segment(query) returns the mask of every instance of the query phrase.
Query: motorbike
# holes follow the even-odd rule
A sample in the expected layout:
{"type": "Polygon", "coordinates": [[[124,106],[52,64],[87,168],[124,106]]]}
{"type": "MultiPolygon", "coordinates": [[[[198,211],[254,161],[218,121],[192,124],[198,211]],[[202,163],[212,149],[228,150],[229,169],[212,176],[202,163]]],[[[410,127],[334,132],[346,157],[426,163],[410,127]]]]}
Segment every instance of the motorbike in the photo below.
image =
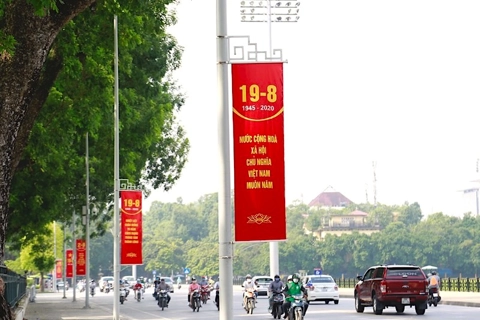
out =
{"type": "Polygon", "coordinates": [[[294,301],[291,302],[291,305],[288,311],[288,320],[303,320],[303,312],[305,305],[304,297],[303,294],[296,294],[298,295],[293,295],[294,301]]]}
{"type": "Polygon", "coordinates": [[[105,293],[109,293],[112,289],[112,285],[111,283],[107,283],[105,286],[104,291],[105,293]]]}
{"type": "Polygon", "coordinates": [[[83,291],[84,293],[86,285],[82,282],[81,282],[77,285],[81,294],[83,291]]]}
{"type": "Polygon", "coordinates": [[[244,307],[248,315],[249,314],[253,314],[253,310],[255,307],[255,293],[253,289],[248,289],[245,293],[245,302],[244,307]]]}
{"type": "Polygon", "coordinates": [[[126,299],[126,292],[125,288],[120,288],[120,303],[123,304],[126,299]]]}
{"type": "Polygon", "coordinates": [[[200,289],[201,296],[201,300],[203,304],[206,304],[209,298],[210,294],[210,289],[208,285],[203,285],[205,286],[201,286],[201,291],[200,289]]]}
{"type": "Polygon", "coordinates": [[[427,302],[429,306],[432,306],[432,303],[436,308],[441,299],[438,288],[433,287],[435,288],[429,288],[429,293],[427,302]]]}
{"type": "Polygon", "coordinates": [[[193,293],[190,304],[191,304],[191,309],[192,307],[193,312],[199,312],[200,306],[201,308],[200,299],[200,293],[198,289],[196,290],[194,290],[193,293]]]}
{"type": "Polygon", "coordinates": [[[93,297],[95,294],[95,285],[93,284],[91,285],[90,286],[90,295],[93,297]]]}
{"type": "Polygon", "coordinates": [[[157,301],[158,306],[162,309],[162,312],[166,306],[167,307],[168,307],[167,302],[167,291],[165,290],[159,290],[157,296],[158,303],[157,301]]]}
{"type": "Polygon", "coordinates": [[[141,290],[135,290],[135,297],[138,302],[142,301],[141,300],[142,293],[141,290]]]}
{"type": "Polygon", "coordinates": [[[275,292],[274,291],[273,296],[272,310],[271,315],[272,313],[274,320],[275,318],[280,319],[283,312],[282,308],[284,301],[284,296],[282,292],[275,292]]]}

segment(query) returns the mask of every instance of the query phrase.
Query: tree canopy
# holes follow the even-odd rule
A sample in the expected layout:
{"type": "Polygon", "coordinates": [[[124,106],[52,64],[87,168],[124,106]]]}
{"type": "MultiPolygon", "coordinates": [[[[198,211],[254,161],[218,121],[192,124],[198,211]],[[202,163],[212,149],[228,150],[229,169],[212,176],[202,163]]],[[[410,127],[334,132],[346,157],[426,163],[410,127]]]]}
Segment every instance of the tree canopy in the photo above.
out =
{"type": "Polygon", "coordinates": [[[0,84],[0,141],[12,141],[8,145],[0,144],[0,158],[4,159],[0,172],[0,249],[0,261],[4,256],[3,248],[7,238],[12,251],[47,231],[45,227],[54,220],[69,222],[75,209],[78,215],[86,201],[85,183],[86,179],[86,136],[88,132],[89,174],[89,201],[99,207],[101,214],[96,216],[96,233],[103,234],[112,214],[107,205],[112,202],[113,182],[114,120],[113,116],[114,54],[113,16],[118,15],[119,66],[120,177],[136,185],[147,185],[168,190],[180,176],[188,155],[189,145],[185,130],[177,123],[176,114],[184,102],[183,94],[171,78],[171,72],[180,66],[182,49],[166,29],[177,21],[171,6],[176,0],[132,0],[109,1],[79,0],[66,2],[51,0],[14,0],[0,3],[0,75],[3,80],[0,84]]]}

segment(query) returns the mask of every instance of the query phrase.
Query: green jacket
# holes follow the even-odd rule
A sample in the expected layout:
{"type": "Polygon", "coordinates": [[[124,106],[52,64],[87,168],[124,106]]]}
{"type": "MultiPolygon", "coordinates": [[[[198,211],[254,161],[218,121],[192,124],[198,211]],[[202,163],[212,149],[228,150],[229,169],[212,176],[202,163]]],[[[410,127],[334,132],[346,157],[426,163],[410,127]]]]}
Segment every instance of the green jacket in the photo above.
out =
{"type": "Polygon", "coordinates": [[[293,295],[302,294],[303,291],[305,290],[300,283],[296,283],[292,282],[291,283],[287,283],[285,290],[286,300],[290,302],[294,301],[293,295]]]}

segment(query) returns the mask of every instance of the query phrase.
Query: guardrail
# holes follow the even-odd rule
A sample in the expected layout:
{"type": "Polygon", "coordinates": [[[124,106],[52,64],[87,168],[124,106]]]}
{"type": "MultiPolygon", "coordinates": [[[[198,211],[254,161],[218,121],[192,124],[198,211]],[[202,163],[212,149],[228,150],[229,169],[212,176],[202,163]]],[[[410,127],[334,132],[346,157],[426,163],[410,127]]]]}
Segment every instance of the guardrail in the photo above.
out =
{"type": "Polygon", "coordinates": [[[4,266],[0,266],[0,276],[3,280],[5,284],[5,290],[4,295],[6,300],[10,307],[14,308],[21,299],[26,295],[27,291],[26,287],[27,285],[26,277],[24,275],[20,275],[10,270],[4,266]]]}
{"type": "MultiPolygon", "coordinates": [[[[459,278],[442,278],[440,284],[441,291],[471,292],[480,292],[480,278],[463,278],[457,277],[459,278]]],[[[354,288],[356,283],[359,281],[355,278],[337,278],[335,280],[338,286],[342,288],[354,288]]]]}

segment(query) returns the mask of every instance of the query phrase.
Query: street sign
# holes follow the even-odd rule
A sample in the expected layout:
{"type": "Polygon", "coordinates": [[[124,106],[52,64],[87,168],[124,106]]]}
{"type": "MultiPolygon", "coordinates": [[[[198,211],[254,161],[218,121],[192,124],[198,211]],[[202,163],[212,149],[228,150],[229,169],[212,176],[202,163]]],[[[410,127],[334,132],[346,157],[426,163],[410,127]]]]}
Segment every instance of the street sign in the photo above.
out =
{"type": "Polygon", "coordinates": [[[152,271],[153,275],[156,275],[156,270],[154,270],[152,271]]]}
{"type": "Polygon", "coordinates": [[[188,274],[192,271],[188,268],[184,268],[184,273],[186,274],[188,274]]]}
{"type": "Polygon", "coordinates": [[[322,269],[320,268],[315,268],[314,271],[314,275],[322,275],[322,269]]]}

